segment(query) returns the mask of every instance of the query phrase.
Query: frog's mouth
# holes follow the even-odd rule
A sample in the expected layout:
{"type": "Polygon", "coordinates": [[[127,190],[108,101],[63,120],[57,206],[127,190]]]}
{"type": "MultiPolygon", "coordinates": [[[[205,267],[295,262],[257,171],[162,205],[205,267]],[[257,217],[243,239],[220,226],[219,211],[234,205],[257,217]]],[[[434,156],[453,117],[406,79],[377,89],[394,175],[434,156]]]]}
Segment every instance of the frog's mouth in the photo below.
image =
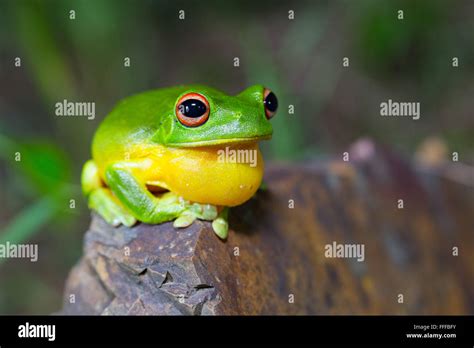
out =
{"type": "Polygon", "coordinates": [[[236,143],[243,143],[241,144],[250,143],[254,143],[259,141],[271,139],[272,135],[268,135],[252,137],[235,138],[223,139],[219,139],[199,141],[173,144],[168,144],[168,146],[181,147],[200,147],[207,146],[222,145],[236,143]]]}

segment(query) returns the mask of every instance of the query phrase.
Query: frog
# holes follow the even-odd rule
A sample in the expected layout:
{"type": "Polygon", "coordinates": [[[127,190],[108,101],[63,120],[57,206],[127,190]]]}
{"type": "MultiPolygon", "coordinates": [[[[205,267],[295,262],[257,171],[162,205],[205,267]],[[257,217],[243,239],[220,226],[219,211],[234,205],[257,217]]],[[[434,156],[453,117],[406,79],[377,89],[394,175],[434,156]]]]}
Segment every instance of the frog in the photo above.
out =
{"type": "Polygon", "coordinates": [[[253,85],[234,95],[229,95],[217,89],[202,84],[191,84],[149,90],[127,97],[119,102],[101,122],[92,138],[92,158],[83,165],[81,180],[82,191],[88,202],[89,208],[98,214],[110,225],[131,227],[138,223],[157,224],[173,221],[173,227],[177,229],[187,227],[197,220],[209,221],[215,234],[223,240],[227,239],[229,227],[228,218],[229,209],[242,204],[251,199],[262,184],[264,165],[263,157],[259,147],[261,141],[271,139],[273,132],[271,120],[278,108],[277,96],[270,90],[262,85],[253,85]],[[222,159],[223,149],[237,153],[252,151],[257,155],[254,165],[222,159]]]}

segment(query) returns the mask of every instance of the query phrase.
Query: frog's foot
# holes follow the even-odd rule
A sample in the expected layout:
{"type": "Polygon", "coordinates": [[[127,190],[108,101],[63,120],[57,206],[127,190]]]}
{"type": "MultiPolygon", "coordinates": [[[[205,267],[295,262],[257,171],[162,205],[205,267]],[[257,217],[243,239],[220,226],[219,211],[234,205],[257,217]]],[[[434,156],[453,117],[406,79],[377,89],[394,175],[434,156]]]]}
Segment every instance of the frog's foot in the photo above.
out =
{"type": "Polygon", "coordinates": [[[136,222],[135,217],[129,213],[126,209],[113,194],[108,188],[95,188],[89,195],[89,207],[95,211],[105,219],[107,223],[113,226],[117,226],[122,224],[128,227],[133,226],[136,222]]]}
{"type": "Polygon", "coordinates": [[[177,228],[182,228],[190,226],[196,219],[211,221],[217,218],[218,214],[216,206],[208,204],[188,203],[186,208],[174,222],[173,226],[177,228]]]}
{"type": "Polygon", "coordinates": [[[196,219],[208,221],[212,221],[212,226],[215,233],[222,239],[226,239],[228,232],[227,214],[228,208],[224,208],[221,213],[218,214],[217,207],[213,205],[205,204],[194,203],[189,205],[185,211],[174,221],[173,226],[176,228],[182,228],[190,226],[196,219]]]}

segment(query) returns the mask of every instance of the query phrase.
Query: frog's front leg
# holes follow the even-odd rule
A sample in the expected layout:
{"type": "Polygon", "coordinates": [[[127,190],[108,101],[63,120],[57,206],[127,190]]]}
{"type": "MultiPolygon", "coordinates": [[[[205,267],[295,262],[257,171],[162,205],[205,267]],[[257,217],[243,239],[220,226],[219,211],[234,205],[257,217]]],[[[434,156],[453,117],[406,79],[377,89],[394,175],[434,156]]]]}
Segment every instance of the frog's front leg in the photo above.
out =
{"type": "Polygon", "coordinates": [[[116,196],[133,215],[139,220],[146,223],[157,224],[173,220],[179,217],[187,209],[187,203],[176,195],[172,193],[165,193],[159,198],[155,197],[147,188],[143,179],[145,172],[150,171],[153,166],[152,160],[148,159],[143,159],[134,161],[120,162],[115,163],[108,166],[105,173],[106,182],[116,196]]]}
{"type": "Polygon", "coordinates": [[[146,223],[155,224],[175,220],[174,227],[180,228],[189,226],[197,219],[213,221],[212,225],[215,232],[220,238],[225,239],[227,236],[228,227],[227,220],[227,208],[224,208],[222,212],[218,215],[217,207],[207,204],[191,203],[171,192],[164,193],[160,198],[156,197],[149,191],[144,183],[147,180],[143,179],[148,171],[152,171],[153,165],[151,159],[145,159],[136,161],[120,162],[114,163],[107,168],[105,174],[107,184],[115,195],[122,203],[133,215],[138,220],[146,223]]]}

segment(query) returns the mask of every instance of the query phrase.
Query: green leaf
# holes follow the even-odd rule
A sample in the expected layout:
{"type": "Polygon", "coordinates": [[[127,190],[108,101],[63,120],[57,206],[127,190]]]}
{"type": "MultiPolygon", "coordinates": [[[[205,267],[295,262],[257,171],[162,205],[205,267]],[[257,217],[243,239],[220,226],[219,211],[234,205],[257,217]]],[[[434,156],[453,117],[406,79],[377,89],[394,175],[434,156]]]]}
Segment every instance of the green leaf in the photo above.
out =
{"type": "MultiPolygon", "coordinates": [[[[15,244],[20,243],[26,240],[42,227],[56,214],[58,207],[56,200],[51,197],[45,197],[40,199],[19,213],[0,233],[0,243],[4,243],[8,241],[15,244]]],[[[0,259],[1,262],[4,259],[0,259]]]]}

